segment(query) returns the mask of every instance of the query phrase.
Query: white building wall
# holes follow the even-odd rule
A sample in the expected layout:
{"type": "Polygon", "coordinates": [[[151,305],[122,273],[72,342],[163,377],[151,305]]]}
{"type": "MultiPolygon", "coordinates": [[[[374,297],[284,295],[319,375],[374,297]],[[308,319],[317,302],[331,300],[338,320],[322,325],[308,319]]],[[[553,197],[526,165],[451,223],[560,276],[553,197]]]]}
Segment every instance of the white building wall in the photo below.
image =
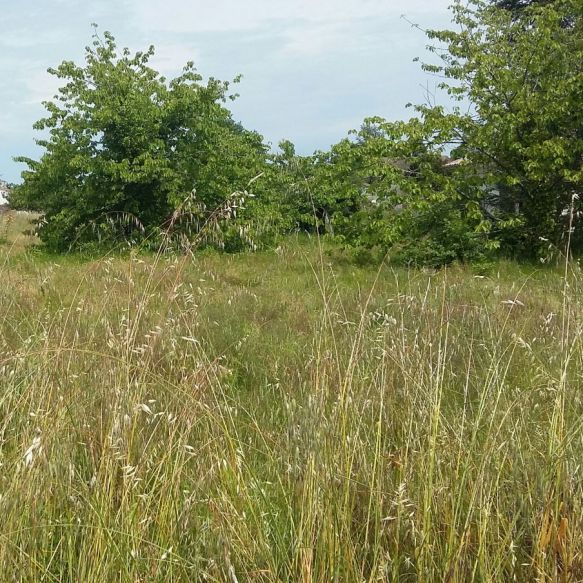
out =
{"type": "Polygon", "coordinates": [[[0,205],[8,203],[7,202],[7,197],[9,192],[8,190],[3,183],[0,182],[0,205]]]}

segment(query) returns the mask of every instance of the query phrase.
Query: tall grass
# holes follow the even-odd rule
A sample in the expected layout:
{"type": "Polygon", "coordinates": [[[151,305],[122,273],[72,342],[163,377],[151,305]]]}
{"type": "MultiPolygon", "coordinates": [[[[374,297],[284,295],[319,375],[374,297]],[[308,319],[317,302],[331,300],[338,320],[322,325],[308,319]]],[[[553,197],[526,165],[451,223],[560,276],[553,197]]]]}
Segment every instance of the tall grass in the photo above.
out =
{"type": "Polygon", "coordinates": [[[230,257],[205,252],[187,257],[138,255],[83,261],[76,257],[53,258],[5,244],[1,249],[0,330],[0,571],[4,580],[42,581],[556,581],[581,581],[583,428],[580,271],[571,263],[566,272],[501,263],[485,278],[459,266],[438,272],[361,268],[333,259],[314,245],[290,241],[276,252],[230,257]]]}

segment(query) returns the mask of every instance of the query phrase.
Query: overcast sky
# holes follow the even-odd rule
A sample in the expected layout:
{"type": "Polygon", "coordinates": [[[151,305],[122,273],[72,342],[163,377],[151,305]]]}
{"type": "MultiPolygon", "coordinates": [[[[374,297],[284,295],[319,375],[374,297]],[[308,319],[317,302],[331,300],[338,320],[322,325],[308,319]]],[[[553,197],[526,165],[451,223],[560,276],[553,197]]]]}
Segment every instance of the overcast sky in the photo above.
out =
{"type": "Polygon", "coordinates": [[[113,33],[118,44],[138,51],[154,43],[157,52],[152,65],[168,76],[177,75],[186,61],[194,60],[201,74],[227,80],[242,72],[244,81],[237,87],[241,98],[231,106],[235,117],[250,129],[258,130],[274,146],[283,138],[292,140],[301,154],[328,147],[359,126],[364,117],[377,115],[396,120],[412,115],[405,107],[407,102],[423,103],[427,89],[434,91],[436,81],[422,72],[412,58],[425,56],[426,36],[407,21],[425,28],[449,27],[448,0],[95,0],[91,3],[79,0],[0,0],[0,176],[9,181],[18,181],[22,166],[12,162],[13,155],[39,156],[32,124],[43,115],[42,101],[51,98],[58,86],[45,69],[67,59],[82,62],[84,47],[91,42],[92,22],[113,33]]]}

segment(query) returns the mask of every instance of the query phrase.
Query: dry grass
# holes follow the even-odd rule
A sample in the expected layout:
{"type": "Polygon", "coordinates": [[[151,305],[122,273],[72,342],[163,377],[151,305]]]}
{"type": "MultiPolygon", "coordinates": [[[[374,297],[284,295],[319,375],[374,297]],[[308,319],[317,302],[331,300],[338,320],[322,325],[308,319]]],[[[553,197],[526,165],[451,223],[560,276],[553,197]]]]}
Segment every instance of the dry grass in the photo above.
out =
{"type": "Polygon", "coordinates": [[[277,252],[228,257],[205,253],[190,257],[135,255],[97,260],[49,257],[4,244],[0,249],[0,464],[0,570],[5,580],[42,581],[508,581],[577,581],[583,579],[582,487],[583,431],[580,273],[575,264],[566,272],[529,269],[502,263],[485,278],[463,268],[433,272],[365,269],[330,261],[316,246],[291,241],[277,252]]]}
{"type": "MultiPolygon", "coordinates": [[[[30,234],[33,226],[33,222],[37,215],[20,211],[14,211],[5,207],[0,209],[0,243],[9,248],[12,253],[16,252],[20,252],[36,242],[36,238],[30,234]]],[[[3,255],[7,254],[5,249],[3,255]]]]}

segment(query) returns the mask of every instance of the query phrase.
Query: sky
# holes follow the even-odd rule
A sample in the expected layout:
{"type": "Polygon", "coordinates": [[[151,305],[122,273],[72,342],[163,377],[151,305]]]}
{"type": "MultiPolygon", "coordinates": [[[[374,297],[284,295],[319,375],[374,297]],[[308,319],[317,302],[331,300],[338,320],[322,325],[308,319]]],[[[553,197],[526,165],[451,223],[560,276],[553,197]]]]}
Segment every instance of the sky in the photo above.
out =
{"type": "Polygon", "coordinates": [[[43,151],[33,142],[38,135],[31,127],[44,114],[42,101],[51,99],[60,84],[45,71],[66,59],[82,64],[85,46],[91,44],[92,22],[113,33],[119,47],[127,46],[133,51],[146,49],[152,43],[157,49],[151,65],[168,77],[177,76],[186,62],[193,59],[201,75],[229,80],[242,73],[243,79],[237,88],[240,98],[230,105],[234,118],[250,129],[259,131],[274,148],[282,138],[294,142],[299,153],[308,154],[318,149],[325,149],[345,136],[350,129],[358,128],[365,117],[376,115],[391,119],[404,119],[413,115],[406,103],[422,103],[436,91],[437,81],[423,72],[413,58],[432,60],[425,48],[428,42],[420,28],[448,28],[450,24],[449,0],[92,0],[0,0],[0,179],[18,183],[23,166],[11,160],[18,154],[38,159],[43,151]]]}

